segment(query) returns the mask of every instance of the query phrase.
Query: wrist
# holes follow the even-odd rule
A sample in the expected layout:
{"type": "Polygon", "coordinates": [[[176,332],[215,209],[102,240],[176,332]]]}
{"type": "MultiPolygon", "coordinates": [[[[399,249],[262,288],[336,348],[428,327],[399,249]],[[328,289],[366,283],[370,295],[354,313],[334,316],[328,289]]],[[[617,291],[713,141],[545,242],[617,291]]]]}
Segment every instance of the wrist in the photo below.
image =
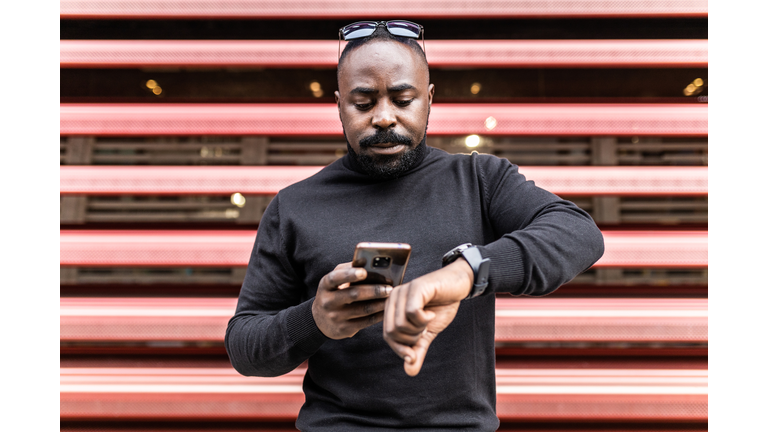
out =
{"type": "Polygon", "coordinates": [[[452,280],[458,280],[457,301],[465,299],[469,295],[472,290],[474,279],[474,273],[472,268],[468,262],[462,257],[445,267],[444,270],[451,272],[450,276],[452,280]]]}
{"type": "Polygon", "coordinates": [[[482,295],[485,291],[488,285],[488,278],[490,263],[490,258],[484,258],[478,248],[469,243],[465,243],[456,247],[444,255],[442,259],[444,267],[457,261],[460,257],[468,264],[472,271],[471,282],[471,288],[466,298],[473,298],[482,295]]]}

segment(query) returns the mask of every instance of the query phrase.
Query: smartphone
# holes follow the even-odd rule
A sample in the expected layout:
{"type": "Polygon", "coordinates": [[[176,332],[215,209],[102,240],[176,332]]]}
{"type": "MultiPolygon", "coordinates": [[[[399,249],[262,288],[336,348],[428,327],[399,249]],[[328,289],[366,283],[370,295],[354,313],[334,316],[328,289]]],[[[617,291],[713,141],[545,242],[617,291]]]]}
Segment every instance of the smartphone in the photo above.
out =
{"type": "Polygon", "coordinates": [[[409,259],[411,251],[411,245],[403,243],[392,243],[362,242],[357,244],[354,252],[353,261],[353,266],[366,268],[367,276],[365,280],[354,283],[355,285],[366,284],[384,284],[395,286],[402,284],[404,275],[409,259]]]}

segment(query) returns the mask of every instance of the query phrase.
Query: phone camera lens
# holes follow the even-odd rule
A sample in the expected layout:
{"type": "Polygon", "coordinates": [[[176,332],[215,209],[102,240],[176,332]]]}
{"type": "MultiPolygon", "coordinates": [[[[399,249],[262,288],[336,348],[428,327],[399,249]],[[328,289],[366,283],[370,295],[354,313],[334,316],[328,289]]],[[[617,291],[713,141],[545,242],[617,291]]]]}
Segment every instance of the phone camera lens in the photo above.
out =
{"type": "Polygon", "coordinates": [[[372,263],[372,267],[377,268],[386,268],[390,266],[391,262],[391,258],[389,257],[378,256],[373,259],[372,263]]]}

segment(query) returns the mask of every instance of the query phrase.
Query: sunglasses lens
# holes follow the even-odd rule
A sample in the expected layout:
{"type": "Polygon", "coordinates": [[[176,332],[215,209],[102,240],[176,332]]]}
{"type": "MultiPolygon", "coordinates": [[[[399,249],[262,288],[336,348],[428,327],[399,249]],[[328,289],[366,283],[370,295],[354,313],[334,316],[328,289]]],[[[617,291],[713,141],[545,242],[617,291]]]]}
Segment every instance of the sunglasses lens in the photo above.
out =
{"type": "Polygon", "coordinates": [[[342,33],[344,40],[348,40],[362,38],[366,37],[370,35],[376,30],[377,24],[370,22],[362,22],[360,23],[354,23],[346,26],[342,29],[342,33]]]}
{"type": "Polygon", "coordinates": [[[390,33],[396,36],[408,37],[413,38],[418,38],[420,33],[420,27],[416,24],[405,21],[390,21],[387,23],[387,27],[390,33]]]}

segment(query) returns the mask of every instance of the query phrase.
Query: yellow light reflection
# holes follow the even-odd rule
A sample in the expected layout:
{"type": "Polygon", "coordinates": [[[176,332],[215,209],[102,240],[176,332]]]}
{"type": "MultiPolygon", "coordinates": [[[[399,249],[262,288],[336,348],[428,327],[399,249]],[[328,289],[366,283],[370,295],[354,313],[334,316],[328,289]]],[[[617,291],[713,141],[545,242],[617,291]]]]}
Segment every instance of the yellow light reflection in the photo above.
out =
{"type": "Polygon", "coordinates": [[[479,93],[481,91],[482,87],[480,83],[476,82],[471,85],[470,92],[475,95],[479,93]]]}
{"type": "Polygon", "coordinates": [[[468,135],[465,140],[465,144],[468,148],[472,148],[477,147],[480,143],[480,137],[477,135],[468,135]]]}
{"type": "Polygon", "coordinates": [[[152,89],[153,89],[158,86],[157,82],[155,80],[149,79],[145,84],[147,88],[152,89]]]}
{"type": "Polygon", "coordinates": [[[317,98],[322,97],[324,93],[322,89],[315,91],[313,91],[313,96],[317,98]]]}
{"type": "Polygon", "coordinates": [[[162,92],[163,91],[161,87],[159,86],[154,86],[156,87],[152,88],[152,93],[154,93],[156,95],[160,95],[162,92]]]}
{"type": "Polygon", "coordinates": [[[685,96],[690,96],[692,95],[696,92],[697,88],[697,87],[692,84],[689,84],[683,91],[683,92],[685,96]]]}
{"type": "Polygon", "coordinates": [[[241,208],[245,206],[246,201],[245,197],[240,193],[239,192],[231,195],[231,203],[236,206],[241,208]]]}
{"type": "Polygon", "coordinates": [[[316,82],[312,82],[309,87],[312,92],[317,92],[321,90],[321,86],[320,83],[315,81],[316,82]]]}
{"type": "Polygon", "coordinates": [[[494,129],[498,124],[498,122],[494,117],[490,116],[484,121],[485,128],[490,131],[494,129]]]}
{"type": "Polygon", "coordinates": [[[696,95],[702,92],[704,83],[703,79],[699,78],[695,78],[689,85],[687,85],[683,91],[684,96],[691,96],[696,95]]]}

